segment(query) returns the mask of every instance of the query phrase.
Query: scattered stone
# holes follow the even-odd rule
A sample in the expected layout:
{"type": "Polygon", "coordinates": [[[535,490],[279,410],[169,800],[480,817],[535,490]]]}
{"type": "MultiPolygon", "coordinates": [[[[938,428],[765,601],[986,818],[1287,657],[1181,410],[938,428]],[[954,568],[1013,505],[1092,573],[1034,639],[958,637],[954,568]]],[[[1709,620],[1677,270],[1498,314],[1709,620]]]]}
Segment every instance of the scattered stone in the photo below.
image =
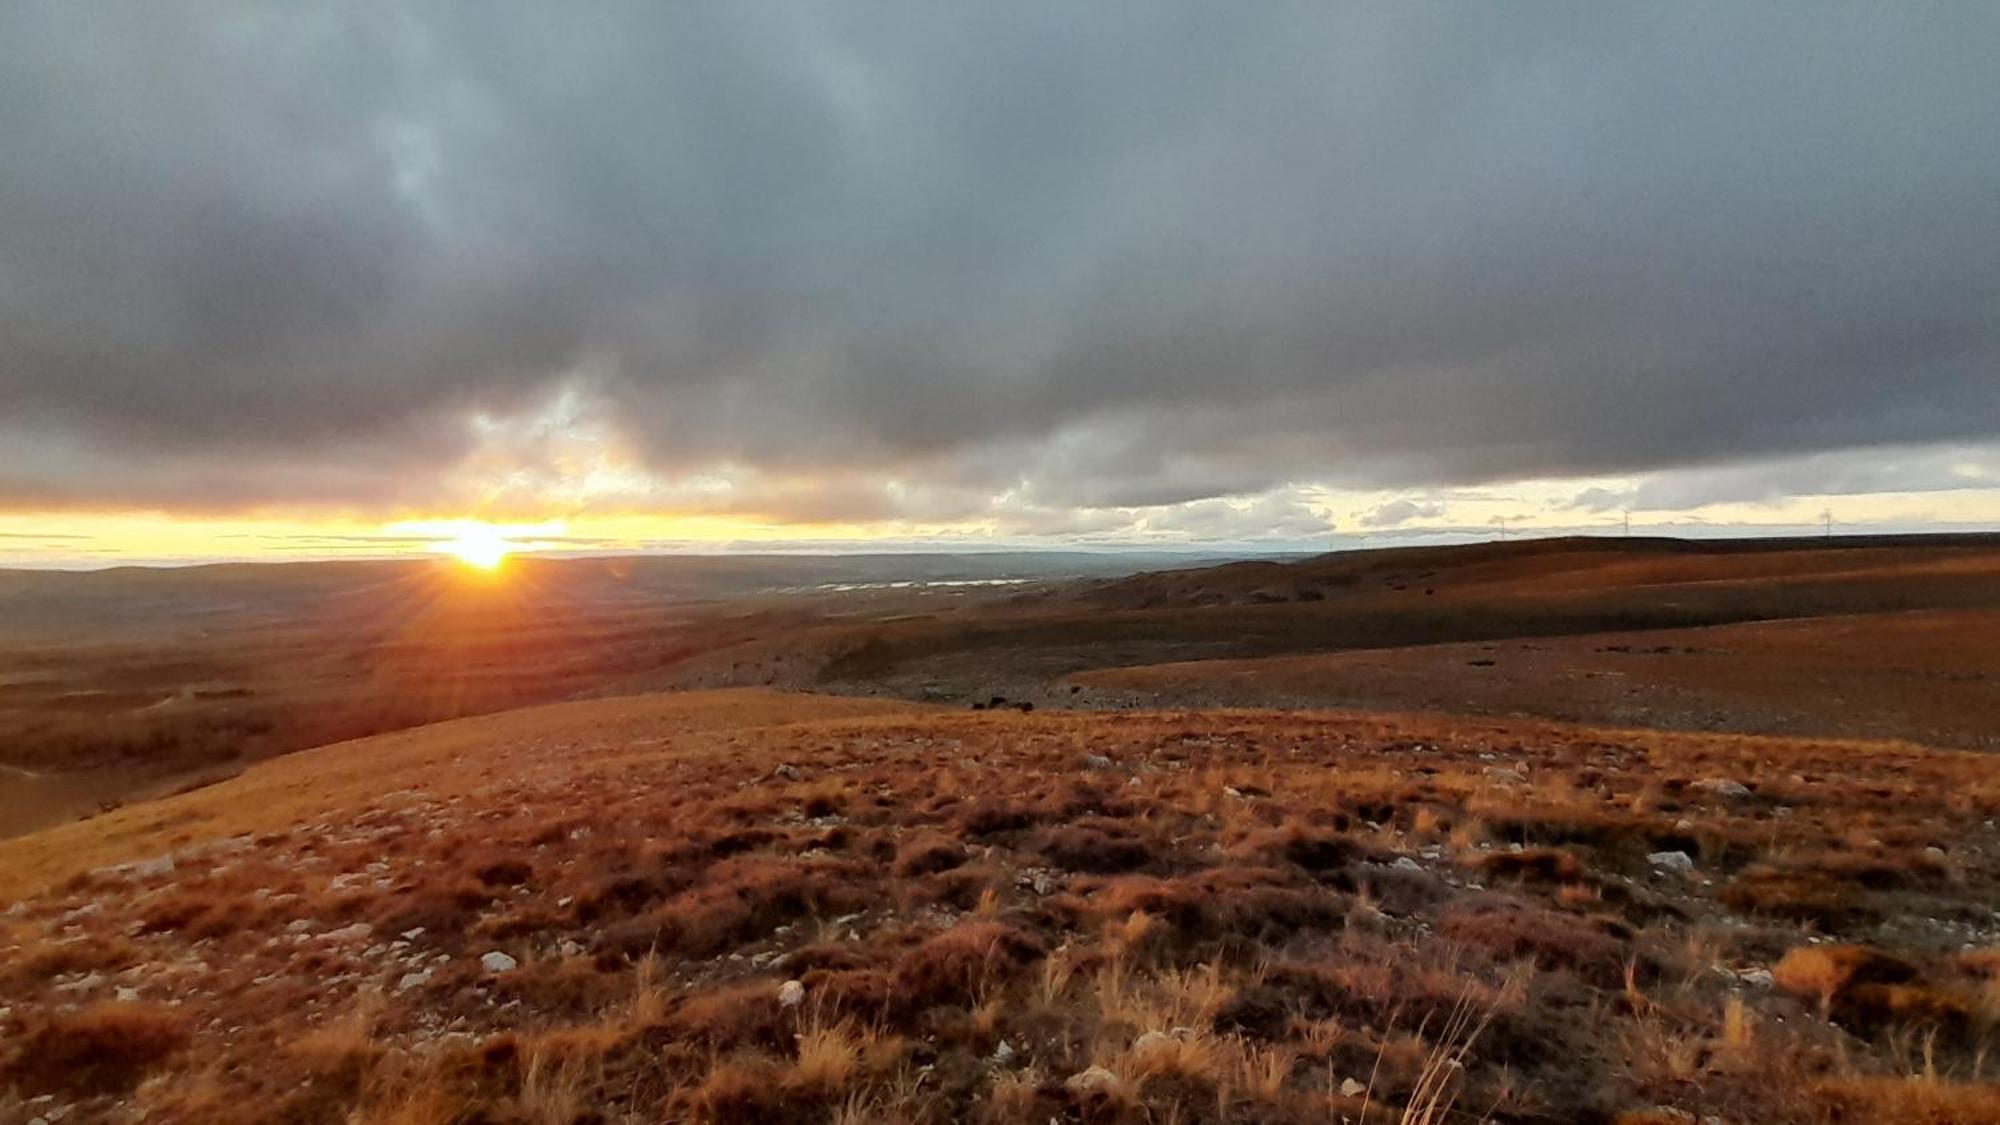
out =
{"type": "Polygon", "coordinates": [[[1648,855],[1648,862],[1657,869],[1673,872],[1691,872],[1695,866],[1692,858],[1685,852],[1676,850],[1652,853],[1648,855]]]}
{"type": "Polygon", "coordinates": [[[502,973],[512,971],[518,967],[518,961],[510,955],[497,950],[484,953],[479,962],[485,971],[492,973],[502,973]]]}
{"type": "Polygon", "coordinates": [[[405,941],[413,941],[422,936],[425,932],[425,927],[419,926],[399,933],[399,937],[405,941]]]}
{"type": "Polygon", "coordinates": [[[286,932],[290,934],[303,934],[308,932],[313,928],[314,922],[309,919],[296,919],[286,925],[286,932]]]}
{"type": "Polygon", "coordinates": [[[1359,1097],[1366,1093],[1368,1089],[1364,1084],[1351,1077],[1343,1078],[1340,1087],[1341,1096],[1350,1098],[1359,1097]]]}
{"type": "Polygon", "coordinates": [[[1501,783],[1512,784],[1524,783],[1527,777],[1519,771],[1508,767],[1492,766],[1484,769],[1481,773],[1489,780],[1501,783]]]}
{"type": "Polygon", "coordinates": [[[802,1004],[805,996],[805,987],[799,980],[794,979],[785,981],[779,988],[777,996],[779,1005],[784,1008],[793,1008],[802,1004]]]}
{"type": "Polygon", "coordinates": [[[1752,791],[1741,783],[1730,779],[1717,777],[1699,780],[1693,783],[1691,787],[1714,795],[1735,799],[1746,798],[1752,795],[1752,791]]]}
{"type": "Polygon", "coordinates": [[[321,941],[334,942],[341,942],[366,940],[373,935],[373,927],[368,922],[358,922],[351,925],[328,932],[320,936],[321,941]]]}
{"type": "Polygon", "coordinates": [[[1421,864],[1407,856],[1400,856],[1390,866],[1396,870],[1419,872],[1424,870],[1421,864]]]}
{"type": "Polygon", "coordinates": [[[1112,760],[1107,756],[1096,754],[1089,754],[1084,756],[1083,763],[1086,768],[1095,769],[1107,769],[1113,766],[1112,760]]]}
{"type": "Polygon", "coordinates": [[[397,986],[397,991],[404,991],[424,985],[430,981],[433,973],[429,970],[420,970],[404,974],[399,980],[397,986]]]}
{"type": "Polygon", "coordinates": [[[1017,1053],[1014,1047],[1004,1039],[999,1042],[990,1059],[995,1065],[1004,1066],[1010,1063],[1017,1053]]]}
{"type": "Polygon", "coordinates": [[[1148,1031],[1137,1038],[1134,1042],[1132,1048],[1135,1053],[1145,1053],[1158,1048],[1169,1045],[1175,1042],[1171,1035],[1157,1031],[1148,1031]]]}

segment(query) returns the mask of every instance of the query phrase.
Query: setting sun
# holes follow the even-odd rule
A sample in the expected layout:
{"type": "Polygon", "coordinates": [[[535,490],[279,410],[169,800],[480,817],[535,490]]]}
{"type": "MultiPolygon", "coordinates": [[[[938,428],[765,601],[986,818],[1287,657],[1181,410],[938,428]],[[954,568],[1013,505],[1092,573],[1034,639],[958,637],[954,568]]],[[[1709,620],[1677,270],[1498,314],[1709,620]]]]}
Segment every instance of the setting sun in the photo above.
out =
{"type": "Polygon", "coordinates": [[[497,569],[515,547],[494,527],[483,525],[469,525],[460,530],[455,538],[443,544],[444,549],[466,564],[475,568],[489,571],[497,569]]]}

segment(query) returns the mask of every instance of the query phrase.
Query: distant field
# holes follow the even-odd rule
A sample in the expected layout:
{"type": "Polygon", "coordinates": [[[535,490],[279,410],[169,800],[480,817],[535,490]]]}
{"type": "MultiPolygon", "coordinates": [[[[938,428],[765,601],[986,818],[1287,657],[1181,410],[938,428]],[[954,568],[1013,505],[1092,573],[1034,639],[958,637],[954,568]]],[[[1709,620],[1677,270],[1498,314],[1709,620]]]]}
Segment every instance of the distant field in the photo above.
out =
{"type": "Polygon", "coordinates": [[[1100,706],[1116,698],[1144,706],[1351,707],[1535,716],[1634,727],[1911,740],[1936,745],[2000,751],[2000,612],[1967,610],[1820,617],[1698,628],[1379,649],[1249,660],[1196,661],[1083,673],[1074,677],[1100,706]]]}
{"type": "Polygon", "coordinates": [[[1952,745],[1991,745],[1994,612],[2000,611],[2000,541],[1960,538],[1700,543],[1637,539],[1553,540],[1368,552],[1107,577],[1106,572],[1145,560],[1076,556],[517,560],[497,582],[435,563],[339,563],[66,574],[0,573],[0,836],[221,776],[271,755],[468,715],[593,695],[750,686],[984,705],[997,697],[1041,707],[1092,707],[1144,702],[1352,706],[1533,714],[1649,726],[1904,737],[1952,745]],[[1616,647],[1699,647],[1700,654],[1610,652],[1616,647]]]}
{"type": "MultiPolygon", "coordinates": [[[[1339,554],[1295,564],[1248,563],[1073,586],[1014,599],[1008,606],[855,631],[844,652],[828,664],[822,678],[831,685],[887,685],[905,695],[978,701],[993,693],[1050,706],[1092,702],[1071,689],[1088,683],[1166,691],[1164,678],[1124,680],[1105,671],[1147,665],[1451,645],[1578,638],[1549,651],[1588,654],[1600,646],[1584,636],[1709,628],[1747,623],[1869,617],[1923,611],[1963,615],[1963,660],[1944,649],[1922,656],[1923,666],[1942,675],[1980,672],[1992,649],[1979,628],[2000,605],[2000,541],[1959,537],[1935,541],[1692,542],[1640,540],[1559,540],[1339,554]]],[[[1190,669],[1182,699],[1230,701],[1226,692],[1203,693],[1199,669],[1190,669]]],[[[1825,633],[1829,645],[1867,644],[1858,625],[1825,633]]],[[[1353,693],[1304,697],[1363,706],[1365,679],[1353,693]]]]}

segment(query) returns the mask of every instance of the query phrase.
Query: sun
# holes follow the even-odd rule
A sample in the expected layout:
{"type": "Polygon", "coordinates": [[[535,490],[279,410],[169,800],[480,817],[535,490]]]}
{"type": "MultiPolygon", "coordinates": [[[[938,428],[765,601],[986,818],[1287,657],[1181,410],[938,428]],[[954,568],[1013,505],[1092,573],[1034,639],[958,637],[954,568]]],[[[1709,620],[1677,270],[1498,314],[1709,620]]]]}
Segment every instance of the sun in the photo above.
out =
{"type": "Polygon", "coordinates": [[[455,538],[443,544],[443,548],[468,566],[485,571],[497,570],[513,550],[513,545],[495,528],[483,525],[467,525],[459,529],[455,538]]]}

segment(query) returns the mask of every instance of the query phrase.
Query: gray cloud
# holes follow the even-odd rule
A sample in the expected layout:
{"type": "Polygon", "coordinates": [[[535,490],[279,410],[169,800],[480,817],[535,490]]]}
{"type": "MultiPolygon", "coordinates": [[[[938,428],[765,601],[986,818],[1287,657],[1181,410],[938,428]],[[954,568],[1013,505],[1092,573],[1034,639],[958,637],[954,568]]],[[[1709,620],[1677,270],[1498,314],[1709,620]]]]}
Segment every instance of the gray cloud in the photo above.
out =
{"type": "MultiPolygon", "coordinates": [[[[231,506],[266,501],[421,506],[439,476],[475,449],[468,416],[518,416],[573,385],[666,477],[732,463],[780,483],[743,501],[778,518],[931,518],[986,509],[1138,508],[1269,490],[1297,480],[1394,487],[1662,468],[1896,443],[1976,441],[2000,435],[2000,140],[1991,54],[2000,14],[1985,6],[1512,5],[1483,12],[1386,5],[960,6],[388,4],[293,6],[20,3],[0,18],[0,503],[231,506]]],[[[1263,515],[1310,535],[1294,512],[1263,515]]]]}
{"type": "Polygon", "coordinates": [[[1380,505],[1363,514],[1358,521],[1362,527],[1377,529],[1398,527],[1413,519],[1424,518],[1437,518],[1444,514],[1445,508],[1442,503],[1401,498],[1380,505]]]}
{"type": "Polygon", "coordinates": [[[1562,506],[1583,511],[1679,511],[1716,503],[1776,501],[1803,494],[1836,496],[1887,493],[1918,493],[2000,488],[2000,443],[1982,446],[1941,446],[1825,452],[1760,462],[1702,467],[1640,480],[1629,488],[1588,487],[1562,506]]]}

